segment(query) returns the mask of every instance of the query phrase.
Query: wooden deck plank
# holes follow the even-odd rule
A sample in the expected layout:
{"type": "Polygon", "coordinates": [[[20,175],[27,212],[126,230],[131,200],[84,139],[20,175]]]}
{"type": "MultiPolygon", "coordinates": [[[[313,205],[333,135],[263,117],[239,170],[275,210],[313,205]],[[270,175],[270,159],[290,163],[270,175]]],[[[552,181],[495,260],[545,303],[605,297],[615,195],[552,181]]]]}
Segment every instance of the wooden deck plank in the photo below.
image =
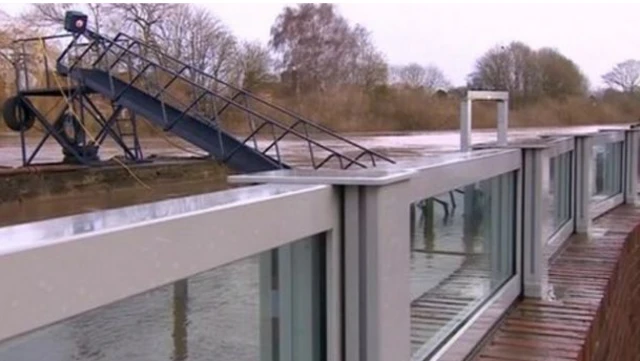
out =
{"type": "Polygon", "coordinates": [[[640,221],[640,207],[621,206],[598,219],[594,222],[594,231],[589,237],[575,235],[551,262],[549,272],[549,282],[555,288],[556,300],[522,299],[510,311],[474,357],[475,361],[506,360],[524,361],[541,360],[576,360],[584,350],[584,344],[593,322],[597,316],[599,308],[614,274],[627,237],[640,221]]]}
{"type": "Polygon", "coordinates": [[[412,302],[411,307],[411,343],[412,353],[416,352],[421,346],[428,342],[440,331],[446,328],[454,327],[457,322],[462,322],[461,317],[467,308],[474,303],[476,297],[469,296],[469,292],[474,289],[480,284],[490,284],[488,260],[478,257],[469,257],[459,268],[431,289],[412,302]]]}

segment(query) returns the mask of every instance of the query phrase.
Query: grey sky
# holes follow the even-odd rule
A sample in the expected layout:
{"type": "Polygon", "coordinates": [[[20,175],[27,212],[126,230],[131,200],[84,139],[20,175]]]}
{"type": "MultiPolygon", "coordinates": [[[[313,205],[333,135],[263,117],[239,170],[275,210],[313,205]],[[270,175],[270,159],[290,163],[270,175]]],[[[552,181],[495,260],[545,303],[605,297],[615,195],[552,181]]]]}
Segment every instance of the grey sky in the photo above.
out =
{"type": "MultiPolygon", "coordinates": [[[[466,76],[473,68],[474,61],[493,45],[520,39],[535,48],[543,46],[554,47],[576,62],[590,79],[593,88],[602,85],[600,77],[616,63],[631,58],[640,58],[640,33],[636,27],[640,4],[587,4],[583,3],[487,4],[424,3],[420,4],[339,4],[340,12],[351,21],[360,23],[370,30],[376,45],[386,54],[388,61],[392,64],[415,62],[426,64],[432,63],[442,68],[446,75],[457,85],[463,84],[466,76]]],[[[270,26],[286,3],[255,4],[237,3],[210,3],[205,6],[226,23],[239,38],[268,41],[270,26]]],[[[13,14],[24,8],[26,4],[1,4],[0,7],[13,14]]]]}

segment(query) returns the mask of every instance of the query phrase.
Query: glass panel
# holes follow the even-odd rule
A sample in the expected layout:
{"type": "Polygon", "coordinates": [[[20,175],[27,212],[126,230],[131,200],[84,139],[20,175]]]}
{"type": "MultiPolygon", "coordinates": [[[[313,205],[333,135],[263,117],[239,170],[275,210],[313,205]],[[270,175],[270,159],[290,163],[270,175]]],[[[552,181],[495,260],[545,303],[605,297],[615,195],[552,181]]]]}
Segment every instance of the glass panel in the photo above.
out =
{"type": "Polygon", "coordinates": [[[70,360],[91,361],[103,360],[116,361],[202,361],[209,360],[224,361],[247,360],[264,361],[297,360],[320,361],[325,359],[325,282],[324,237],[316,236],[258,255],[231,263],[175,283],[123,300],[0,344],[0,360],[7,361],[45,360],[50,361],[66,361],[70,360]]]}
{"type": "Polygon", "coordinates": [[[593,147],[592,186],[591,190],[592,198],[592,202],[596,203],[621,193],[623,188],[623,179],[622,175],[623,165],[623,142],[617,142],[601,145],[597,145],[593,147]]]}
{"type": "Polygon", "coordinates": [[[572,182],[573,150],[551,158],[549,161],[549,172],[548,183],[545,187],[548,197],[548,210],[545,219],[545,232],[547,240],[551,237],[572,218],[572,182]]]}
{"type": "Polygon", "coordinates": [[[412,237],[411,268],[411,331],[412,353],[426,358],[450,334],[460,327],[470,315],[514,274],[515,232],[516,213],[515,202],[516,178],[514,172],[486,180],[434,197],[411,204],[411,233],[412,237]]]}

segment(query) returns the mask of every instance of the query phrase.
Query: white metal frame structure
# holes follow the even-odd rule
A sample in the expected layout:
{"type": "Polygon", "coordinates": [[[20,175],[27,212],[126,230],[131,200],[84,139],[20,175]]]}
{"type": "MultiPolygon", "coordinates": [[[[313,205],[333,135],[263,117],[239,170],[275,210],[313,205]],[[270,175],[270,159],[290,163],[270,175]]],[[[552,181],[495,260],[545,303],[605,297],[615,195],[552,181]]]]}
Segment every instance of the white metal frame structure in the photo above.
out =
{"type": "Polygon", "coordinates": [[[556,216],[558,212],[564,208],[568,209],[569,213],[566,217],[562,219],[564,223],[557,225],[557,229],[552,229],[550,233],[546,235],[547,244],[545,253],[547,257],[552,257],[562,245],[575,231],[575,195],[576,163],[575,140],[569,137],[566,137],[551,144],[545,151],[549,164],[556,161],[555,168],[555,176],[549,186],[554,188],[554,200],[556,204],[554,208],[554,215],[548,215],[546,222],[548,223],[556,216]],[[569,168],[568,174],[561,172],[565,165],[569,168]],[[568,165],[562,164],[568,162],[568,165]]]}
{"type": "MultiPolygon", "coordinates": [[[[6,341],[75,316],[240,260],[278,250],[278,292],[273,294],[268,271],[261,272],[261,361],[272,361],[270,348],[276,341],[281,361],[319,361],[315,351],[319,346],[328,361],[463,360],[520,295],[544,298],[546,270],[550,256],[574,232],[588,232],[592,219],[623,202],[636,203],[639,131],[626,130],[541,139],[464,152],[436,155],[384,169],[346,170],[283,170],[228,177],[230,182],[251,185],[231,190],[8,227],[0,228],[0,288],[8,290],[0,299],[0,347],[6,341]],[[491,253],[513,255],[513,274],[476,305],[447,336],[412,353],[411,343],[410,236],[410,204],[460,188],[481,187],[498,196],[489,198],[492,211],[488,218],[502,221],[488,223],[495,235],[515,234],[505,250],[492,244],[491,253]],[[547,201],[541,197],[551,158],[570,153],[572,179],[557,181],[571,186],[556,187],[556,192],[571,192],[572,219],[558,227],[554,235],[541,232],[547,201]],[[624,143],[622,166],[623,191],[598,204],[591,204],[591,177],[593,144],[624,143]],[[317,303],[312,299],[311,286],[319,278],[307,267],[317,261],[312,248],[299,241],[323,242],[325,334],[315,333],[317,303]],[[509,200],[503,194],[514,192],[514,210],[508,214],[498,213],[509,200]],[[270,334],[269,318],[279,317],[278,335],[270,334]],[[491,180],[508,174],[514,175],[514,184],[491,180]]],[[[265,257],[260,266],[270,270],[269,257],[265,257]]],[[[496,268],[504,266],[497,257],[496,268]]]]}
{"type": "MultiPolygon", "coordinates": [[[[341,187],[344,201],[345,227],[344,237],[345,317],[345,359],[362,361],[393,360],[420,360],[429,355],[433,360],[450,357],[452,352],[471,352],[469,340],[479,342],[482,335],[477,330],[491,325],[498,317],[489,321],[473,316],[465,323],[458,335],[436,349],[424,349],[414,355],[410,355],[409,334],[410,329],[409,254],[410,205],[414,202],[500,175],[515,172],[516,209],[520,211],[521,153],[514,149],[490,149],[469,154],[457,153],[431,157],[412,163],[404,163],[400,169],[347,171],[321,171],[287,170],[232,176],[228,180],[233,183],[257,183],[330,184],[341,187]]],[[[481,309],[498,308],[504,312],[520,293],[520,248],[518,238],[521,220],[519,211],[514,214],[500,215],[501,219],[513,220],[516,237],[514,244],[514,275],[477,308],[481,309]]]]}
{"type": "MultiPolygon", "coordinates": [[[[544,298],[549,292],[547,271],[549,260],[575,231],[575,198],[576,161],[575,142],[574,137],[564,137],[544,137],[524,140],[510,143],[506,148],[521,150],[523,159],[523,213],[522,217],[523,237],[523,248],[525,255],[523,263],[523,292],[526,297],[544,298]],[[552,230],[550,226],[555,216],[550,213],[550,202],[549,195],[550,187],[554,188],[554,201],[566,202],[565,192],[569,192],[568,206],[569,214],[562,224],[552,230]],[[557,169],[552,185],[550,178],[550,163],[563,157],[569,160],[569,179],[565,179],[557,169]]],[[[495,147],[495,144],[486,144],[475,147],[479,149],[495,147]]]]}
{"type": "MultiPolygon", "coordinates": [[[[555,200],[562,200],[565,192],[574,193],[575,185],[573,180],[566,181],[563,177],[559,177],[560,172],[556,169],[554,184],[550,184],[550,163],[567,153],[570,160],[570,174],[575,180],[575,143],[573,138],[559,138],[557,139],[544,139],[536,144],[523,146],[524,164],[525,171],[524,190],[524,247],[525,251],[523,287],[525,297],[544,298],[549,294],[548,275],[549,260],[575,230],[575,206],[570,204],[570,214],[563,224],[555,229],[550,229],[549,224],[553,219],[554,215],[549,212],[550,207],[547,187],[553,186],[555,190],[554,195],[555,200]]],[[[575,197],[571,196],[570,203],[575,203],[575,197]]]]}
{"type": "Polygon", "coordinates": [[[472,145],[472,103],[475,101],[493,101],[497,102],[497,146],[506,146],[508,143],[508,112],[509,96],[508,92],[496,91],[468,91],[465,98],[461,101],[460,110],[460,151],[465,152],[471,151],[472,145]]]}
{"type": "MultiPolygon", "coordinates": [[[[617,177],[612,179],[606,177],[603,181],[610,184],[606,185],[619,187],[619,192],[613,194],[602,200],[594,200],[593,195],[590,195],[590,208],[589,213],[592,220],[623,203],[625,198],[625,177],[626,175],[623,167],[627,164],[626,156],[631,153],[626,150],[625,141],[625,131],[608,131],[602,131],[592,136],[592,153],[590,158],[591,162],[590,173],[589,177],[591,178],[592,174],[596,172],[596,168],[594,156],[594,148],[600,146],[619,145],[620,149],[619,157],[617,157],[612,161],[607,161],[603,162],[608,174],[612,174],[617,177]],[[616,181],[617,185],[610,183],[616,181]]],[[[595,188],[595,184],[591,184],[590,191],[595,188]]]]}
{"type": "MultiPolygon", "coordinates": [[[[106,305],[198,274],[238,260],[284,246],[309,237],[323,236],[327,251],[326,322],[328,332],[335,337],[326,339],[328,358],[339,360],[341,317],[337,272],[341,224],[338,195],[330,186],[261,185],[252,187],[75,216],[0,229],[0,285],[12,290],[0,299],[3,312],[0,324],[0,340],[5,340],[106,305]],[[20,275],[20,282],[16,282],[15,275],[20,275]]],[[[318,335],[312,334],[307,320],[301,320],[304,324],[294,325],[286,318],[281,324],[281,333],[295,334],[298,344],[289,343],[289,339],[280,340],[281,360],[318,360],[307,348],[296,354],[295,347],[308,346],[318,335]]]]}
{"type": "MultiPolygon", "coordinates": [[[[464,157],[454,163],[445,161],[425,168],[418,168],[419,175],[411,178],[409,194],[410,201],[414,202],[460,188],[473,184],[502,175],[514,173],[515,189],[515,213],[507,214],[496,214],[497,219],[505,220],[498,225],[502,229],[498,232],[505,232],[504,227],[513,227],[515,232],[513,248],[513,275],[487,299],[481,301],[473,315],[451,339],[435,348],[426,345],[411,357],[412,361],[428,359],[433,360],[459,359],[472,351],[471,345],[479,343],[482,335],[489,331],[490,326],[497,322],[499,318],[480,318],[481,310],[485,311],[490,309],[499,314],[505,312],[521,292],[521,243],[520,239],[521,229],[521,181],[522,158],[519,150],[499,150],[478,151],[464,157]]],[[[505,191],[504,184],[492,183],[494,188],[491,193],[495,196],[505,191]]],[[[494,197],[492,201],[500,201],[500,197],[494,197]]],[[[495,248],[493,252],[500,253],[495,248]]]]}

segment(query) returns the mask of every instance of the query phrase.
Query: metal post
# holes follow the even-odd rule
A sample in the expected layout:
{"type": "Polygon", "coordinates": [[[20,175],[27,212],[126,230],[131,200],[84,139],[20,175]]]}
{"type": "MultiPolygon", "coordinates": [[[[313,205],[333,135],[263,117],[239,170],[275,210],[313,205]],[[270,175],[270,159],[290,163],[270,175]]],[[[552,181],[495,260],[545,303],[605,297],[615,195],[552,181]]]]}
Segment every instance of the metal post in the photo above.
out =
{"type": "Polygon", "coordinates": [[[410,359],[410,303],[409,270],[410,248],[407,244],[410,236],[410,211],[409,202],[405,194],[407,184],[402,182],[383,186],[346,186],[345,192],[345,296],[346,360],[361,361],[390,361],[410,359]]]}
{"type": "Polygon", "coordinates": [[[484,230],[483,245],[484,252],[489,252],[490,275],[491,289],[497,286],[496,282],[502,281],[501,272],[503,270],[502,259],[502,228],[507,222],[500,216],[501,208],[501,193],[506,189],[502,187],[501,176],[497,178],[480,183],[482,192],[490,195],[489,201],[490,205],[487,213],[482,215],[490,222],[484,230]]]}
{"type": "Polygon", "coordinates": [[[323,313],[321,309],[323,305],[321,292],[318,287],[323,281],[322,272],[322,239],[318,237],[310,237],[265,253],[260,256],[261,330],[261,361],[292,361],[296,360],[307,361],[319,361],[323,359],[324,353],[318,329],[323,313]]]}
{"type": "Polygon", "coordinates": [[[277,331],[277,316],[276,307],[278,304],[277,291],[274,287],[277,281],[275,277],[273,264],[277,261],[277,253],[273,251],[263,253],[259,257],[259,269],[260,315],[260,361],[274,361],[279,359],[277,346],[273,339],[277,331]]]}
{"type": "Polygon", "coordinates": [[[498,102],[497,107],[497,146],[507,146],[508,144],[508,100],[503,100],[498,102]]]}
{"type": "Polygon", "coordinates": [[[409,208],[405,193],[407,183],[403,182],[380,187],[367,187],[364,201],[365,223],[364,241],[366,239],[365,258],[365,298],[368,304],[366,311],[366,361],[383,361],[406,360],[410,359],[410,303],[409,270],[410,248],[403,246],[410,237],[409,208]]]}
{"type": "Polygon", "coordinates": [[[478,229],[478,203],[477,199],[478,195],[477,193],[476,184],[471,184],[464,187],[463,204],[464,211],[463,212],[464,219],[463,228],[463,236],[466,244],[472,244],[477,235],[478,229]]]}
{"type": "Polygon", "coordinates": [[[547,199],[543,194],[544,168],[549,165],[545,160],[545,150],[541,149],[524,149],[524,170],[523,231],[524,257],[523,261],[524,293],[525,297],[544,298],[548,292],[548,281],[547,262],[544,252],[544,246],[546,242],[543,226],[544,212],[547,208],[547,199]]]}
{"type": "Polygon", "coordinates": [[[471,123],[472,115],[472,104],[471,100],[467,98],[461,102],[460,107],[460,137],[461,135],[460,143],[461,151],[466,152],[470,150],[471,144],[472,122],[471,123]]]}
{"type": "Polygon", "coordinates": [[[361,339],[360,335],[364,332],[364,315],[361,316],[365,306],[364,300],[361,302],[362,297],[360,288],[363,286],[360,282],[360,278],[365,278],[366,274],[362,274],[361,257],[360,249],[364,247],[364,242],[360,226],[362,214],[360,212],[360,187],[356,186],[348,186],[344,188],[344,203],[343,207],[344,213],[344,272],[345,322],[344,326],[345,338],[345,360],[349,360],[358,361],[363,360],[364,354],[361,347],[361,339]]]}
{"type": "Polygon", "coordinates": [[[471,150],[472,116],[472,102],[475,100],[490,101],[497,101],[497,142],[498,146],[504,146],[508,145],[508,92],[492,91],[468,91],[466,96],[460,104],[460,147],[462,152],[467,152],[471,150]]]}
{"type": "Polygon", "coordinates": [[[292,297],[289,302],[281,302],[281,305],[290,304],[283,313],[290,312],[290,323],[287,325],[289,329],[291,349],[291,361],[324,361],[325,358],[322,339],[324,339],[323,330],[318,327],[322,322],[326,322],[325,314],[322,309],[326,305],[321,301],[326,295],[319,287],[324,283],[323,270],[324,237],[310,237],[290,245],[288,264],[290,272],[287,277],[291,280],[287,283],[287,279],[282,279],[283,288],[289,288],[288,294],[292,297]]]}
{"type": "Polygon", "coordinates": [[[172,335],[173,343],[173,360],[186,360],[188,353],[188,317],[187,313],[188,305],[188,279],[184,279],[173,283],[173,331],[172,335]]]}
{"type": "Polygon", "coordinates": [[[592,162],[593,146],[593,136],[581,135],[575,137],[576,143],[575,147],[576,155],[575,199],[575,233],[589,233],[591,226],[590,208],[592,179],[591,174],[593,166],[592,162]]]}
{"type": "Polygon", "coordinates": [[[625,181],[624,198],[626,204],[635,204],[637,201],[638,186],[637,188],[638,178],[638,170],[639,132],[635,129],[625,130],[625,168],[624,173],[625,181]]]}

